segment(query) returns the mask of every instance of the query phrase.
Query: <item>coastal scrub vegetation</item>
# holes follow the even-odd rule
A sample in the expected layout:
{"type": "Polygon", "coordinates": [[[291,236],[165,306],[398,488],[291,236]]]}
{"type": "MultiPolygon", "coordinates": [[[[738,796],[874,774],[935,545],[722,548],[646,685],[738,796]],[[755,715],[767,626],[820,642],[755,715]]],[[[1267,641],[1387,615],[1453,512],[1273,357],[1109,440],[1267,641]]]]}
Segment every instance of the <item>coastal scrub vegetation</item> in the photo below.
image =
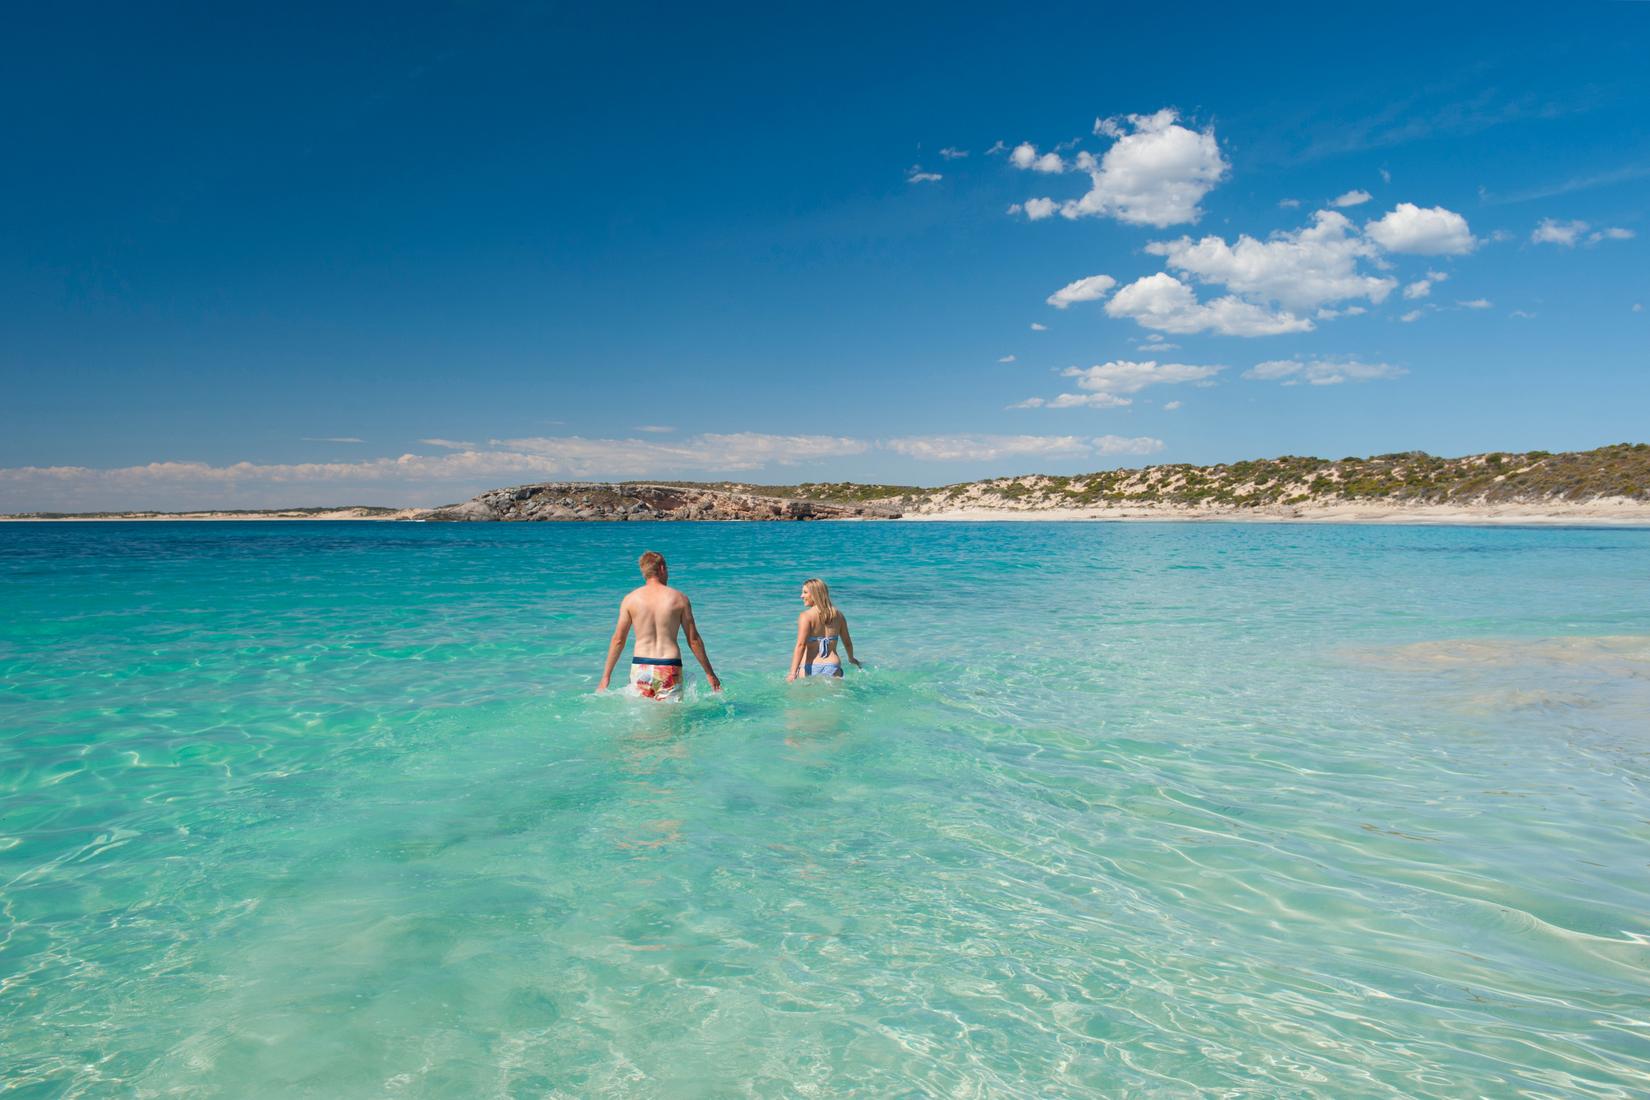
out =
{"type": "Polygon", "coordinates": [[[1358,502],[1428,505],[1487,505],[1517,503],[1577,503],[1604,498],[1643,501],[1650,497],[1650,445],[1624,443],[1582,452],[1493,452],[1447,459],[1417,451],[1335,459],[1291,455],[1207,466],[1173,464],[1072,475],[1027,475],[928,488],[821,483],[798,486],[743,487],[750,491],[820,500],[879,504],[907,509],[936,510],[969,506],[1025,509],[1145,506],[1226,509],[1279,508],[1358,502]]]}

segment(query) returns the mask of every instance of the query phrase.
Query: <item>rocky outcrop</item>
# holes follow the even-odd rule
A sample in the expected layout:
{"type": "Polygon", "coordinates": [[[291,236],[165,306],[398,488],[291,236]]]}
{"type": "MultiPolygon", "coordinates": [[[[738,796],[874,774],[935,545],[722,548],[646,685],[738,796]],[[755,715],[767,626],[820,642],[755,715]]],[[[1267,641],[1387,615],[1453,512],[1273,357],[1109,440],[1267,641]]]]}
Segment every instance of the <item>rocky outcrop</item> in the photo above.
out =
{"type": "Polygon", "coordinates": [[[464,503],[426,512],[413,518],[435,521],[471,522],[502,521],[664,521],[701,520],[776,521],[861,518],[899,518],[900,512],[886,506],[828,503],[696,487],[629,483],[540,483],[487,491],[464,503]]]}

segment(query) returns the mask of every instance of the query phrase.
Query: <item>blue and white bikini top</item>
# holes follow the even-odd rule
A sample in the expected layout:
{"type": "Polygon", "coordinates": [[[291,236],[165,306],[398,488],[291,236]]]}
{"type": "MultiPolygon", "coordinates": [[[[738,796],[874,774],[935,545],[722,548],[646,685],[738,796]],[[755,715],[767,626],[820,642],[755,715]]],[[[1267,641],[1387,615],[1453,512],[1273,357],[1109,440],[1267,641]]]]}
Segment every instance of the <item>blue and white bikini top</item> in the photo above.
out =
{"type": "Polygon", "coordinates": [[[822,643],[817,655],[818,658],[828,657],[834,655],[834,648],[839,636],[834,634],[819,636],[810,636],[809,640],[822,643]]]}

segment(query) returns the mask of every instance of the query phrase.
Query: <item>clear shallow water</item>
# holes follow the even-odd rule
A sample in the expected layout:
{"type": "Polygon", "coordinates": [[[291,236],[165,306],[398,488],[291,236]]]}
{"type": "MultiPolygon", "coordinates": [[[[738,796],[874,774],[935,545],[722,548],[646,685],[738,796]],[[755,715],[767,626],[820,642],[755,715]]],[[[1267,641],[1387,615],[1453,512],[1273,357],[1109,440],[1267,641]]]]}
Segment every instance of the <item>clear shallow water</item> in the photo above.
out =
{"type": "Polygon", "coordinates": [[[239,524],[0,525],[0,1086],[4,1096],[1053,1096],[1104,1093],[1379,1096],[1631,1096],[1650,1091],[1650,531],[1163,525],[425,525],[239,524]],[[615,607],[642,548],[662,549],[695,608],[727,692],[674,708],[592,693],[615,607]],[[871,671],[835,685],[783,683],[802,577],[830,580],[871,671]]]}

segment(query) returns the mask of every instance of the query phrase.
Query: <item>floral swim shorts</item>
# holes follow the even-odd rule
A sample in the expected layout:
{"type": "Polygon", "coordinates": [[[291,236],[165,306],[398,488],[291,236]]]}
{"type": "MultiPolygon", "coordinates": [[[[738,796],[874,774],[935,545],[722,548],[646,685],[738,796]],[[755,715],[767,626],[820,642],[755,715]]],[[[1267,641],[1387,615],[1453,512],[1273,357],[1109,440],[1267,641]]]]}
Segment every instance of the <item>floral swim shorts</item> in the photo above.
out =
{"type": "Polygon", "coordinates": [[[646,698],[671,701],[679,700],[683,697],[684,681],[681,659],[632,658],[631,681],[637,694],[646,698]]]}

